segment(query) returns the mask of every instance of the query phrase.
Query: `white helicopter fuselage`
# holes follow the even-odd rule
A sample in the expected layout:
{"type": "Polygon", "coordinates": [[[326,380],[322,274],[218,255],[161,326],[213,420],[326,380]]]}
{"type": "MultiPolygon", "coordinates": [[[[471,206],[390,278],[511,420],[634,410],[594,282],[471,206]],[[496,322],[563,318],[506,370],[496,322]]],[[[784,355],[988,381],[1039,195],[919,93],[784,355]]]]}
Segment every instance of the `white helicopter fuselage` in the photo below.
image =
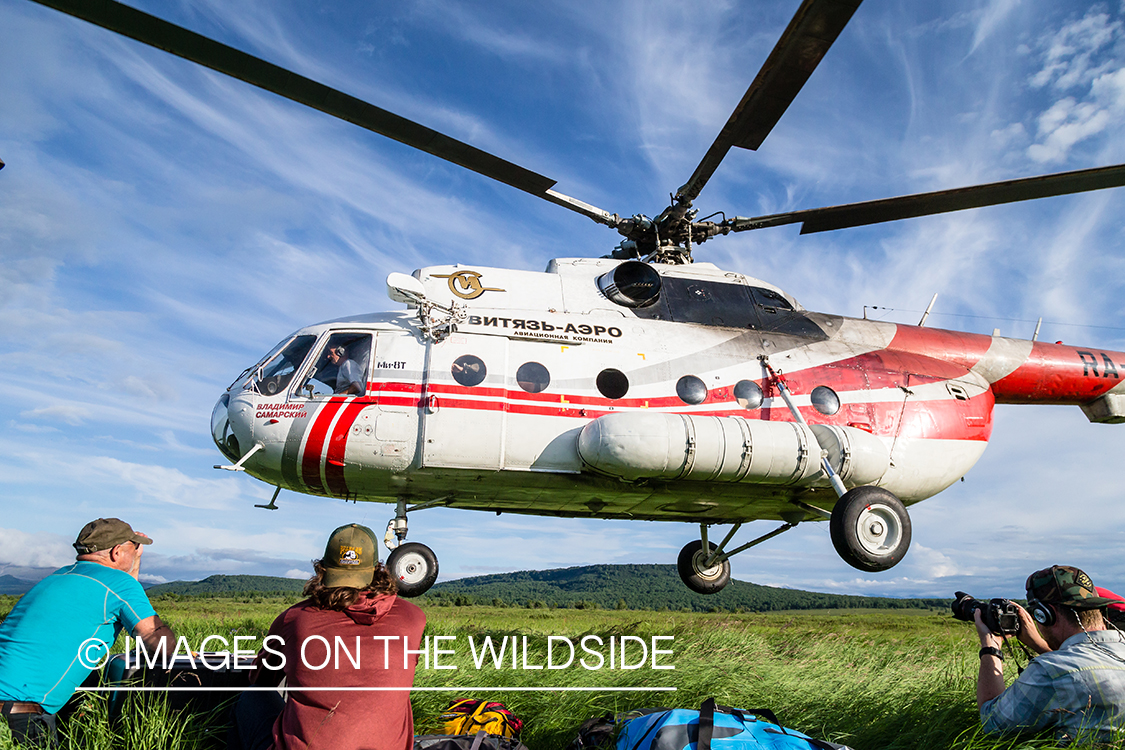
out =
{"type": "Polygon", "coordinates": [[[290,336],[227,390],[212,413],[212,436],[233,465],[278,488],[316,495],[396,504],[386,538],[401,592],[423,593],[437,577],[437,558],[424,544],[405,544],[407,512],[435,505],[500,513],[695,522],[702,538],[684,547],[677,562],[682,579],[697,593],[715,593],[729,580],[729,557],[804,521],[830,518],[834,546],[849,564],[866,571],[885,570],[900,561],[910,542],[910,522],[904,506],[937,494],[964,475],[982,455],[990,436],[995,402],[1078,404],[1094,422],[1125,422],[1124,354],[807,312],[775,286],[707,264],[650,265],[634,261],[568,259],[552,261],[544,273],[441,265],[387,279],[391,298],[414,303],[413,311],[366,315],[309,326],[290,336]],[[741,523],[757,519],[780,519],[784,526],[732,551],[725,548],[741,523]],[[718,548],[706,539],[709,525],[736,524],[718,548]]]}
{"type": "Polygon", "coordinates": [[[315,356],[294,372],[288,387],[268,396],[251,379],[229,393],[230,430],[241,447],[262,446],[242,467],[265,482],[300,492],[371,501],[444,499],[452,507],[532,514],[719,522],[779,517],[796,499],[835,501],[820,464],[816,430],[831,425],[845,455],[834,457],[845,484],[883,486],[910,504],[935,494],[963,476],[981,456],[990,433],[993,398],[986,376],[969,368],[891,351],[899,325],[805,312],[789,298],[790,311],[759,312],[759,317],[789,315],[789,327],[758,319],[752,327],[726,325],[724,303],[713,290],[745,287],[781,291],[763,282],[702,264],[659,269],[665,288],[677,281],[712,321],[684,320],[694,311],[630,309],[610,301],[595,282],[620,261],[576,259],[554,261],[545,273],[449,266],[425,268],[417,274],[430,298],[449,304],[464,298],[463,322],[439,342],[425,340],[416,313],[373,314],[311,326],[293,335],[315,337],[314,352],[332,335],[367,335],[373,347],[363,396],[301,391],[315,356]],[[799,427],[757,358],[763,354],[782,372],[809,427],[799,427]],[[599,389],[598,376],[608,371],[624,376],[626,393],[611,399],[599,389]],[[840,403],[832,415],[818,410],[810,396],[818,385],[833,389],[840,403]],[[706,387],[700,403],[687,403],[676,391],[685,375],[706,387]],[[745,380],[761,388],[761,404],[740,404],[734,389],[745,380]],[[528,363],[540,365],[550,382],[521,385],[519,368],[528,363]],[[455,364],[466,357],[484,368],[459,382],[455,364]]]}

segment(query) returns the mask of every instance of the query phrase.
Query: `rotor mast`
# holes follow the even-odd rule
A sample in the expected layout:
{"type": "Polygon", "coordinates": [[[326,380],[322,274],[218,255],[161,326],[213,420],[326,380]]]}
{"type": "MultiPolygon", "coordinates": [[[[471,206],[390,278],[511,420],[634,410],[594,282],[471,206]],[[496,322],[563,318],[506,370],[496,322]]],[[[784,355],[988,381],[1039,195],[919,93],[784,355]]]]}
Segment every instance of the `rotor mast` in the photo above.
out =
{"type": "Polygon", "coordinates": [[[859,6],[862,0],[805,0],[799,8],[733,112],[687,182],[677,190],[669,206],[654,221],[640,216],[622,222],[617,228],[627,239],[613,257],[633,257],[648,256],[657,262],[690,263],[692,245],[731,231],[734,220],[695,222],[697,211],[691,206],[732,147],[756,150],[764,141],[793,101],[859,6]]]}

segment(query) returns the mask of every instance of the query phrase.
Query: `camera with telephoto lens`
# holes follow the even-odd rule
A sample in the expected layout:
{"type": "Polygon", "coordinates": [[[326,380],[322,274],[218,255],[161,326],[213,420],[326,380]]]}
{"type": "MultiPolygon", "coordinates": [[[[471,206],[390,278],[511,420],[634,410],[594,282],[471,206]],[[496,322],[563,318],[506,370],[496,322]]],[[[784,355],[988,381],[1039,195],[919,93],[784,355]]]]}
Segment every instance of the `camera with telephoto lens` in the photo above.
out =
{"type": "Polygon", "coordinates": [[[1020,620],[1017,605],[1009,599],[995,598],[985,602],[974,598],[964,592],[955,592],[956,599],[952,602],[951,607],[954,618],[963,621],[974,622],[974,610],[980,610],[982,621],[989,631],[997,635],[1008,635],[1017,634],[1020,630],[1020,620]]]}

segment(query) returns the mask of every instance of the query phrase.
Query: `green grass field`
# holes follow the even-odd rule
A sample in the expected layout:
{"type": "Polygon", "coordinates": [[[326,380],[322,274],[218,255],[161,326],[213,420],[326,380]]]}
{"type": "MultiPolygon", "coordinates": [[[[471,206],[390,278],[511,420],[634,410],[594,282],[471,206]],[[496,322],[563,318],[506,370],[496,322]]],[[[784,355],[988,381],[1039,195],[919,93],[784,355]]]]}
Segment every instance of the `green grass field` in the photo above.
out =
{"type": "MultiPolygon", "coordinates": [[[[448,692],[414,692],[413,703],[418,733],[441,730],[431,720],[453,698],[471,697],[500,700],[526,722],[522,738],[531,750],[561,750],[574,738],[578,725],[587,717],[649,706],[696,707],[709,696],[730,707],[771,708],[785,725],[859,750],[892,749],[1053,747],[1053,742],[1033,739],[999,739],[978,733],[974,691],[978,661],[976,636],[971,627],[946,615],[846,610],[763,614],[718,614],[558,609],[471,607],[429,607],[427,636],[453,636],[444,646],[456,652],[441,662],[459,667],[454,670],[418,669],[417,687],[453,688],[448,692]],[[607,642],[611,636],[673,636],[658,645],[674,652],[657,660],[675,670],[583,668],[575,664],[562,670],[474,667],[467,639],[527,635],[529,665],[545,664],[547,635],[566,636],[575,642],[592,633],[607,642]],[[590,692],[502,692],[497,687],[597,687],[590,692]],[[676,687],[669,693],[609,692],[608,687],[676,687]]],[[[130,710],[122,727],[111,731],[102,702],[92,698],[71,727],[71,748],[221,748],[222,736],[205,717],[168,715],[159,702],[130,710]]],[[[274,616],[295,599],[154,599],[157,611],[179,633],[195,644],[208,634],[263,636],[274,616]]],[[[4,727],[0,732],[0,750],[13,747],[4,727]]],[[[7,612],[15,598],[0,599],[0,615],[7,612]]]]}

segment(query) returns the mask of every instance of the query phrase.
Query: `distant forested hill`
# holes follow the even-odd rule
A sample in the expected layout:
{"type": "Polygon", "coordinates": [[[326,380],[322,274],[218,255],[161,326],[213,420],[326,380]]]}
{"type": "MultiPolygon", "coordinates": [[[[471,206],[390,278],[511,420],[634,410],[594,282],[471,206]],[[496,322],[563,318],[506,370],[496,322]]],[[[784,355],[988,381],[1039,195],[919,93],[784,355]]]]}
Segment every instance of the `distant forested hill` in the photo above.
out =
{"type": "Polygon", "coordinates": [[[266,576],[240,575],[215,575],[199,581],[179,581],[151,586],[146,589],[149,596],[170,594],[194,596],[224,596],[250,594],[300,594],[306,580],[266,576]]]}
{"type": "Polygon", "coordinates": [[[10,575],[5,574],[0,576],[0,594],[13,594],[18,595],[26,593],[33,587],[35,582],[17,578],[10,575]]]}
{"type": "MultiPolygon", "coordinates": [[[[525,571],[474,577],[439,583],[416,602],[423,605],[448,606],[475,604],[527,607],[563,607],[650,610],[720,610],[761,612],[801,609],[872,608],[909,609],[946,608],[949,602],[935,599],[897,599],[840,595],[770,587],[734,580],[719,594],[708,596],[693,593],[684,586],[673,565],[625,564],[588,566],[540,571],[525,571]]],[[[200,581],[180,581],[152,586],[147,589],[150,596],[169,595],[193,596],[300,595],[304,580],[262,576],[234,575],[215,575],[200,581]]]]}
{"type": "Polygon", "coordinates": [[[512,606],[599,607],[605,609],[661,609],[707,611],[713,609],[760,612],[797,609],[863,608],[923,609],[948,606],[948,601],[933,599],[896,599],[829,594],[770,587],[734,580],[718,594],[706,596],[691,592],[681,581],[674,565],[639,564],[585,566],[541,571],[525,571],[468,578],[436,584],[420,601],[435,604],[505,604],[512,606]]]}

